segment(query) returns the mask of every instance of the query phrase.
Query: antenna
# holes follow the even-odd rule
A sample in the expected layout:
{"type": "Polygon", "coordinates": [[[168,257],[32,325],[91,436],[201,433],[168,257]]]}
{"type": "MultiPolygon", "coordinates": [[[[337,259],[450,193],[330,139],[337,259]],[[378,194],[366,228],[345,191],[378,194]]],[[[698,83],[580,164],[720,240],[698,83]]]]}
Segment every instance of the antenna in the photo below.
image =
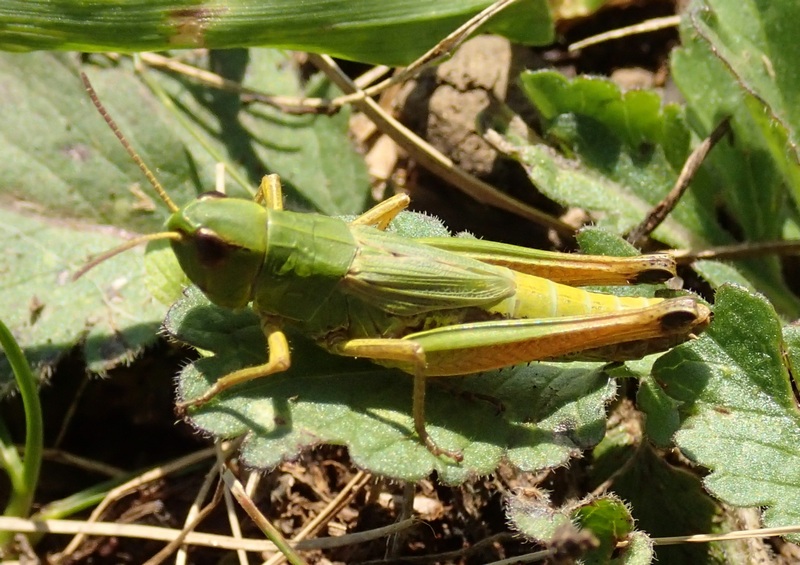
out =
{"type": "Polygon", "coordinates": [[[87,92],[94,105],[100,114],[131,157],[142,171],[161,199],[167,205],[171,212],[177,212],[179,209],[170,198],[162,186],[122,133],[118,126],[99,99],[96,92],[90,82],[88,77],[85,73],[81,72],[81,77],[87,92]]]}
{"type": "MultiPolygon", "coordinates": [[[[145,175],[159,196],[173,213],[180,210],[169,197],[163,187],[133,148],[124,136],[118,126],[99,99],[86,74],[81,72],[81,77],[88,94],[100,114],[131,157],[145,175]]],[[[105,252],[89,261],[71,277],[73,281],[78,279],[92,268],[125,251],[146,242],[165,239],[182,240],[182,234],[175,232],[159,232],[159,233],[140,236],[126,242],[115,248],[105,252]]]]}
{"type": "Polygon", "coordinates": [[[181,234],[176,232],[160,232],[158,233],[145,235],[137,237],[103,253],[87,262],[86,264],[73,274],[71,278],[73,282],[77,280],[90,270],[109,259],[127,250],[147,242],[164,239],[181,240],[182,238],[181,234]]]}

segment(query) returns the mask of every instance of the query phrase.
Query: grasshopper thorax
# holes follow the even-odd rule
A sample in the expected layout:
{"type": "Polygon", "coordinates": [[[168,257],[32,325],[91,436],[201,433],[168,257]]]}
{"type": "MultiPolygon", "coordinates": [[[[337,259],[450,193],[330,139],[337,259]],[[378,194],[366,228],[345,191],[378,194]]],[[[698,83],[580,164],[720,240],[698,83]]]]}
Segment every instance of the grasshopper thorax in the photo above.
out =
{"type": "Polygon", "coordinates": [[[266,210],[259,204],[249,200],[225,197],[222,193],[206,193],[173,214],[167,222],[167,229],[182,236],[171,241],[173,250],[183,270],[191,281],[201,289],[212,302],[220,306],[234,309],[246,306],[252,299],[255,286],[264,261],[267,245],[265,228],[267,220],[266,210]]]}

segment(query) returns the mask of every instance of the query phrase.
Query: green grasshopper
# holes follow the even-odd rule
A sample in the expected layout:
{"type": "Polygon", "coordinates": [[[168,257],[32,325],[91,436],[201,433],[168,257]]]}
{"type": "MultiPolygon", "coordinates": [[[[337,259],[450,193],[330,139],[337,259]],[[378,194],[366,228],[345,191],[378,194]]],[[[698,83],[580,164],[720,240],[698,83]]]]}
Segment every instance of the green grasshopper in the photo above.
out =
{"type": "Polygon", "coordinates": [[[465,375],[543,359],[628,360],[667,349],[702,331],[712,318],[708,307],[689,296],[669,299],[620,297],[586,291],[571,285],[616,284],[663,281],[675,275],[675,262],[665,254],[618,258],[561,254],[472,239],[444,238],[410,239],[385,231],[392,219],[408,206],[408,197],[401,194],[379,204],[349,223],[337,218],[282,210],[281,188],[276,174],[265,177],[254,200],[231,198],[217,192],[206,193],[179,209],[118,130],[84,75],[84,83],[96,107],[172,212],[164,232],[140,237],[89,262],[76,276],[102,261],[143,241],[168,238],[184,274],[216,305],[232,309],[255,308],[268,346],[268,362],[225,375],[199,397],[179,401],[178,409],[182,411],[208,403],[221,392],[245,382],[287,370],[292,360],[283,328],[294,326],[333,354],[365,358],[384,366],[400,368],[414,377],[412,407],[416,435],[432,454],[461,460],[461,453],[439,447],[425,427],[426,378],[465,375]]]}

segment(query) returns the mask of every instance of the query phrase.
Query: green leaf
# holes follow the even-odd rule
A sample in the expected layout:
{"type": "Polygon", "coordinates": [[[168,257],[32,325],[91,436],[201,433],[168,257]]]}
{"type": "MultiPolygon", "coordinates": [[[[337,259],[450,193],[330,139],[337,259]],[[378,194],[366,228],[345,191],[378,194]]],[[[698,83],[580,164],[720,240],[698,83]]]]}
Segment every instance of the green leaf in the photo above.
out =
{"type": "MultiPolygon", "coordinates": [[[[34,49],[96,51],[160,51],[183,48],[194,49],[203,47],[214,49],[254,46],[266,46],[323,53],[343,58],[397,66],[407,64],[425,52],[472,16],[491,4],[490,0],[441,0],[435,3],[422,0],[399,0],[389,3],[382,0],[312,0],[299,3],[295,0],[265,0],[258,2],[227,0],[223,3],[198,4],[195,0],[133,0],[113,4],[103,1],[6,0],[0,7],[0,49],[20,51],[34,49]]],[[[486,24],[485,29],[523,43],[542,45],[551,43],[554,33],[548,2],[541,0],[525,0],[510,7],[486,24]]]]}
{"type": "MultiPolygon", "coordinates": [[[[616,547],[619,542],[627,539],[633,532],[633,520],[625,504],[614,496],[604,496],[596,499],[587,504],[581,506],[574,512],[575,518],[581,528],[588,530],[599,540],[599,546],[591,551],[585,558],[585,562],[589,564],[610,563],[612,555],[616,553],[616,547]]],[[[618,562],[626,562],[625,557],[617,557],[618,562]]],[[[652,555],[652,548],[649,553],[652,555]]]]}
{"type": "Polygon", "coordinates": [[[452,235],[448,228],[436,217],[425,214],[414,212],[403,212],[394,218],[387,231],[395,232],[403,234],[407,237],[413,238],[418,237],[448,237],[452,235]]]}
{"type": "Polygon", "coordinates": [[[796,72],[796,64],[800,51],[793,31],[786,23],[800,19],[800,5],[789,0],[766,3],[750,0],[733,5],[722,0],[695,0],[685,16],[681,31],[685,48],[675,51],[673,64],[676,80],[692,105],[694,119],[708,132],[723,115],[734,115],[735,146],[745,158],[738,164],[728,157],[719,160],[717,170],[722,173],[729,171],[724,180],[733,182],[734,190],[762,203],[758,210],[743,208],[748,203],[743,200],[739,209],[741,222],[755,210],[757,216],[746,224],[768,233],[775,230],[775,216],[760,216],[771,210],[778,215],[782,201],[776,189],[776,173],[784,176],[796,205],[800,200],[800,156],[797,145],[800,122],[798,91],[800,78],[796,72]],[[736,177],[735,172],[756,171],[755,177],[736,177]],[[753,178],[763,181],[752,186],[753,178]]]}
{"type": "MultiPolygon", "coordinates": [[[[0,272],[7,273],[0,298],[0,316],[7,321],[33,365],[45,373],[64,353],[79,342],[91,372],[101,372],[130,359],[155,339],[157,329],[167,310],[144,291],[141,250],[131,250],[92,270],[75,284],[68,279],[92,256],[114,247],[134,235],[161,231],[168,212],[88,99],[77,73],[82,68],[77,57],[30,54],[0,56],[0,85],[7,103],[0,105],[0,145],[6,157],[0,203],[2,244],[9,252],[0,255],[0,272]]],[[[154,75],[175,97],[194,123],[201,125],[200,137],[225,156],[227,147],[248,146],[250,159],[232,167],[256,185],[265,171],[277,168],[289,177],[288,202],[332,213],[357,212],[364,207],[369,187],[364,162],[347,140],[347,113],[331,118],[324,116],[285,121],[267,111],[237,106],[234,113],[215,114],[200,103],[208,92],[195,86],[189,91],[176,78],[154,75]],[[274,142],[284,138],[298,140],[281,144],[274,142]]],[[[178,204],[186,203],[214,185],[214,160],[196,138],[189,134],[125,65],[112,68],[88,69],[100,97],[128,139],[178,204]]],[[[242,73],[256,85],[272,80],[288,93],[299,94],[306,88],[299,80],[299,70],[282,54],[259,50],[244,57],[242,73]]],[[[184,279],[179,272],[157,260],[148,265],[149,277],[161,300],[168,300],[184,279]]],[[[0,363],[0,392],[11,384],[9,367],[0,363]]],[[[226,59],[222,69],[235,65],[226,59]]]]}
{"type": "MultiPolygon", "coordinates": [[[[714,322],[699,339],[679,346],[658,360],[654,368],[654,377],[663,391],[676,403],[681,426],[675,437],[676,443],[687,456],[711,471],[704,481],[706,489],[731,506],[766,506],[763,518],[766,527],[786,526],[798,523],[800,503],[800,417],[783,354],[784,343],[780,324],[773,309],[765,299],[736,286],[724,286],[718,291],[714,322]]],[[[652,420],[652,426],[665,419],[659,417],[652,420]]],[[[651,435],[664,435],[662,430],[651,435]]]]}
{"type": "Polygon", "coordinates": [[[717,261],[700,260],[696,261],[692,264],[693,269],[703,277],[714,288],[718,288],[727,283],[737,284],[746,288],[751,291],[756,292],[754,285],[735,267],[730,264],[717,261]]]}
{"type": "Polygon", "coordinates": [[[672,438],[680,426],[680,418],[678,414],[679,403],[670,397],[653,379],[648,372],[641,377],[639,389],[637,393],[637,406],[647,417],[647,435],[655,444],[661,447],[666,447],[672,444],[672,438]]]}
{"type": "Polygon", "coordinates": [[[619,556],[611,560],[609,563],[623,565],[647,565],[654,562],[658,557],[654,555],[653,542],[649,536],[641,532],[632,532],[628,537],[628,544],[624,551],[619,556]]]}
{"type": "MultiPolygon", "coordinates": [[[[356,152],[347,138],[350,113],[348,108],[332,116],[316,115],[290,115],[273,108],[257,104],[245,105],[238,94],[200,88],[185,77],[155,75],[159,82],[174,99],[180,113],[188,119],[197,138],[183,134],[187,145],[196,148],[198,139],[245,179],[246,187],[236,186],[229,180],[226,184],[231,195],[251,197],[265,173],[276,173],[281,177],[288,208],[319,212],[330,215],[361,213],[366,208],[369,194],[369,180],[363,157],[356,152]]],[[[284,96],[334,96],[338,93],[317,76],[305,84],[296,61],[287,53],[267,48],[224,52],[213,52],[208,56],[200,55],[189,60],[201,68],[215,68],[249,88],[284,96]]],[[[210,161],[206,174],[212,175],[214,161],[210,161]]],[[[98,89],[102,97],[107,93],[98,89]]]]}
{"type": "MultiPolygon", "coordinates": [[[[796,107],[797,78],[794,68],[798,51],[796,41],[782,23],[798,17],[797,2],[781,1],[765,4],[748,0],[735,6],[726,1],[694,1],[686,12],[681,27],[682,47],[672,53],[672,67],[675,79],[687,101],[687,115],[699,135],[706,136],[724,117],[731,117],[732,134],[720,142],[709,155],[704,166],[708,181],[714,183],[718,207],[734,224],[744,241],[778,240],[796,221],[796,208],[800,191],[800,170],[796,145],[800,123],[796,107]],[[794,199],[795,208],[788,205],[788,198],[794,199]]],[[[774,257],[737,263],[738,267],[754,287],[768,295],[780,312],[791,319],[800,315],[796,299],[784,284],[779,261],[774,257]]]]}
{"type": "MultiPolygon", "coordinates": [[[[581,77],[570,80],[551,70],[523,73],[522,80],[526,93],[542,114],[546,143],[528,141],[533,137],[520,131],[516,120],[507,120],[499,125],[507,153],[522,163],[535,186],[550,198],[566,206],[575,206],[592,212],[598,225],[623,235],[640,223],[654,206],[662,200],[675,183],[689,152],[690,132],[684,121],[682,109],[675,105],[662,105],[656,93],[641,91],[621,92],[617,86],[605,79],[581,77]]],[[[710,174],[702,168],[674,210],[651,237],[675,247],[699,249],[732,242],[733,238],[718,220],[719,174],[710,174]]],[[[782,199],[770,190],[762,194],[761,182],[770,183],[776,177],[767,165],[762,176],[757,164],[761,162],[745,150],[729,151],[728,156],[738,164],[724,174],[746,179],[750,191],[730,192],[725,203],[736,202],[742,213],[764,218],[749,223],[763,228],[750,230],[745,234],[755,240],[767,237],[763,225],[770,224],[773,238],[781,231],[782,222],[774,222],[782,199]],[[749,159],[754,167],[752,171],[742,171],[741,164],[749,159]]],[[[800,301],[789,292],[774,257],[738,263],[738,267],[752,286],[768,294],[788,318],[800,316],[800,301]]],[[[708,107],[715,98],[710,92],[705,92],[692,100],[697,107],[708,107]]],[[[718,83],[702,75],[707,90],[718,83]]],[[[712,153],[723,150],[726,142],[721,142],[712,153]]],[[[691,116],[695,110],[693,105],[686,110],[691,116]]],[[[726,114],[716,114],[717,122],[726,114]]]]}
{"type": "MultiPolygon", "coordinates": [[[[250,466],[269,468],[311,446],[321,443],[346,444],[355,463],[372,471],[396,478],[418,480],[436,469],[445,483],[460,483],[475,474],[490,474],[504,457],[522,469],[535,470],[560,466],[603,437],[606,402],[614,395],[615,386],[602,371],[602,364],[536,364],[462,378],[428,380],[427,419],[432,436],[444,447],[464,450],[464,460],[460,465],[431,455],[415,436],[411,414],[412,382],[408,374],[328,354],[301,335],[289,334],[293,360],[291,370],[235,387],[190,414],[194,425],[218,437],[247,436],[242,454],[250,466]]],[[[236,313],[213,306],[194,288],[169,313],[165,328],[177,339],[214,354],[187,367],[179,376],[179,394],[190,399],[206,390],[214,380],[239,368],[264,362],[267,354],[257,315],[251,309],[236,313]]]]}
{"type": "Polygon", "coordinates": [[[170,306],[182,296],[183,289],[187,287],[191,282],[182,270],[168,240],[157,240],[147,244],[144,263],[146,272],[145,283],[147,289],[154,298],[166,306],[170,306]]]}
{"type": "MultiPolygon", "coordinates": [[[[131,357],[152,341],[166,308],[155,304],[141,285],[141,250],[131,251],[100,266],[74,284],[69,278],[90,256],[118,245],[132,231],[158,231],[165,215],[163,206],[140,189],[141,174],[88,102],[72,58],[41,55],[0,57],[0,84],[7,103],[0,106],[0,145],[9,159],[4,169],[4,187],[0,201],[3,248],[10,251],[0,256],[0,271],[7,273],[0,296],[0,313],[19,340],[33,366],[45,370],[80,340],[89,369],[99,373],[131,357]]],[[[171,187],[176,200],[194,194],[190,163],[167,129],[157,118],[159,109],[142,104],[142,87],[123,73],[114,73],[115,93],[107,102],[146,160],[171,187]],[[148,127],[133,127],[130,108],[148,116],[148,127]]],[[[3,390],[10,384],[8,367],[0,367],[3,390]]]]}
{"type": "Polygon", "coordinates": [[[638,563],[649,564],[653,557],[652,543],[646,535],[633,531],[633,520],[625,504],[613,496],[603,496],[565,504],[560,508],[553,507],[544,495],[525,495],[512,496],[508,503],[508,516],[514,527],[526,536],[562,555],[567,555],[574,559],[581,558],[581,562],[593,564],[613,563],[628,564],[638,563]],[[618,542],[630,542],[624,549],[617,549],[618,542]]]}
{"type": "MultiPolygon", "coordinates": [[[[618,425],[609,430],[605,438],[593,451],[593,464],[591,470],[591,478],[593,487],[609,479],[614,493],[626,501],[638,528],[654,538],[716,532],[720,530],[722,508],[704,492],[700,479],[694,474],[669,464],[644,441],[637,426],[631,425],[631,418],[619,419],[618,425]]],[[[684,544],[671,546],[656,546],[657,563],[707,563],[711,554],[725,549],[723,544],[684,544]]],[[[642,393],[640,389],[639,399],[641,407],[642,393]]]]}
{"type": "MultiPolygon", "coordinates": [[[[546,139],[567,155],[559,155],[550,145],[527,143],[512,131],[507,131],[513,155],[521,162],[538,189],[557,202],[603,213],[598,217],[599,225],[621,234],[638,224],[655,204],[660,201],[672,186],[689,150],[689,132],[684,123],[681,111],[675,104],[663,106],[655,93],[643,91],[620,92],[619,88],[608,80],[582,77],[570,80],[552,71],[524,72],[522,82],[526,93],[542,114],[546,139]]],[[[689,193],[652,236],[673,246],[701,247],[709,243],[726,241],[726,235],[715,225],[713,212],[702,199],[689,193]]]]}
{"type": "Polygon", "coordinates": [[[617,235],[601,228],[593,227],[586,227],[579,231],[576,238],[582,252],[587,254],[606,255],[618,257],[627,257],[639,255],[640,253],[636,248],[628,243],[617,235]]]}
{"type": "MultiPolygon", "coordinates": [[[[509,498],[507,505],[507,514],[510,521],[519,532],[538,543],[547,544],[551,540],[566,533],[576,537],[577,531],[570,515],[570,508],[563,509],[555,508],[547,497],[541,492],[534,491],[520,493],[509,498]]],[[[591,538],[580,540],[580,544],[595,546],[598,541],[591,538]]]]}
{"type": "MultiPolygon", "coordinates": [[[[86,257],[114,246],[120,242],[119,238],[99,230],[77,230],[55,219],[20,214],[0,208],[1,241],[4,248],[11,251],[4,254],[2,269],[8,273],[3,280],[3,290],[0,294],[0,310],[34,366],[41,369],[51,365],[80,339],[83,343],[83,351],[89,370],[100,373],[121,362],[128,361],[154,339],[164,308],[154,302],[141,283],[142,263],[141,253],[133,252],[98,267],[75,283],[70,280],[71,275],[86,257]]],[[[6,361],[2,356],[0,392],[7,393],[13,385],[6,361]]]]}

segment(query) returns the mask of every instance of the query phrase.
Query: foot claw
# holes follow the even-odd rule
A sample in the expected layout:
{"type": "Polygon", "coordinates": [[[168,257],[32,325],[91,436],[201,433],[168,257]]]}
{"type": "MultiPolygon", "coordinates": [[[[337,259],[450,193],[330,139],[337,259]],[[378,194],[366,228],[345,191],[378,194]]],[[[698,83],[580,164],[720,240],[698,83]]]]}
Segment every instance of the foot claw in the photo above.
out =
{"type": "Polygon", "coordinates": [[[444,456],[453,460],[457,463],[463,462],[463,452],[459,450],[447,450],[439,447],[430,437],[426,437],[424,442],[427,449],[436,457],[444,456]]]}
{"type": "Polygon", "coordinates": [[[206,394],[197,398],[190,400],[185,400],[176,402],[175,407],[176,412],[179,416],[184,417],[189,413],[191,408],[198,408],[204,405],[208,402],[209,398],[206,398],[206,394]]]}

